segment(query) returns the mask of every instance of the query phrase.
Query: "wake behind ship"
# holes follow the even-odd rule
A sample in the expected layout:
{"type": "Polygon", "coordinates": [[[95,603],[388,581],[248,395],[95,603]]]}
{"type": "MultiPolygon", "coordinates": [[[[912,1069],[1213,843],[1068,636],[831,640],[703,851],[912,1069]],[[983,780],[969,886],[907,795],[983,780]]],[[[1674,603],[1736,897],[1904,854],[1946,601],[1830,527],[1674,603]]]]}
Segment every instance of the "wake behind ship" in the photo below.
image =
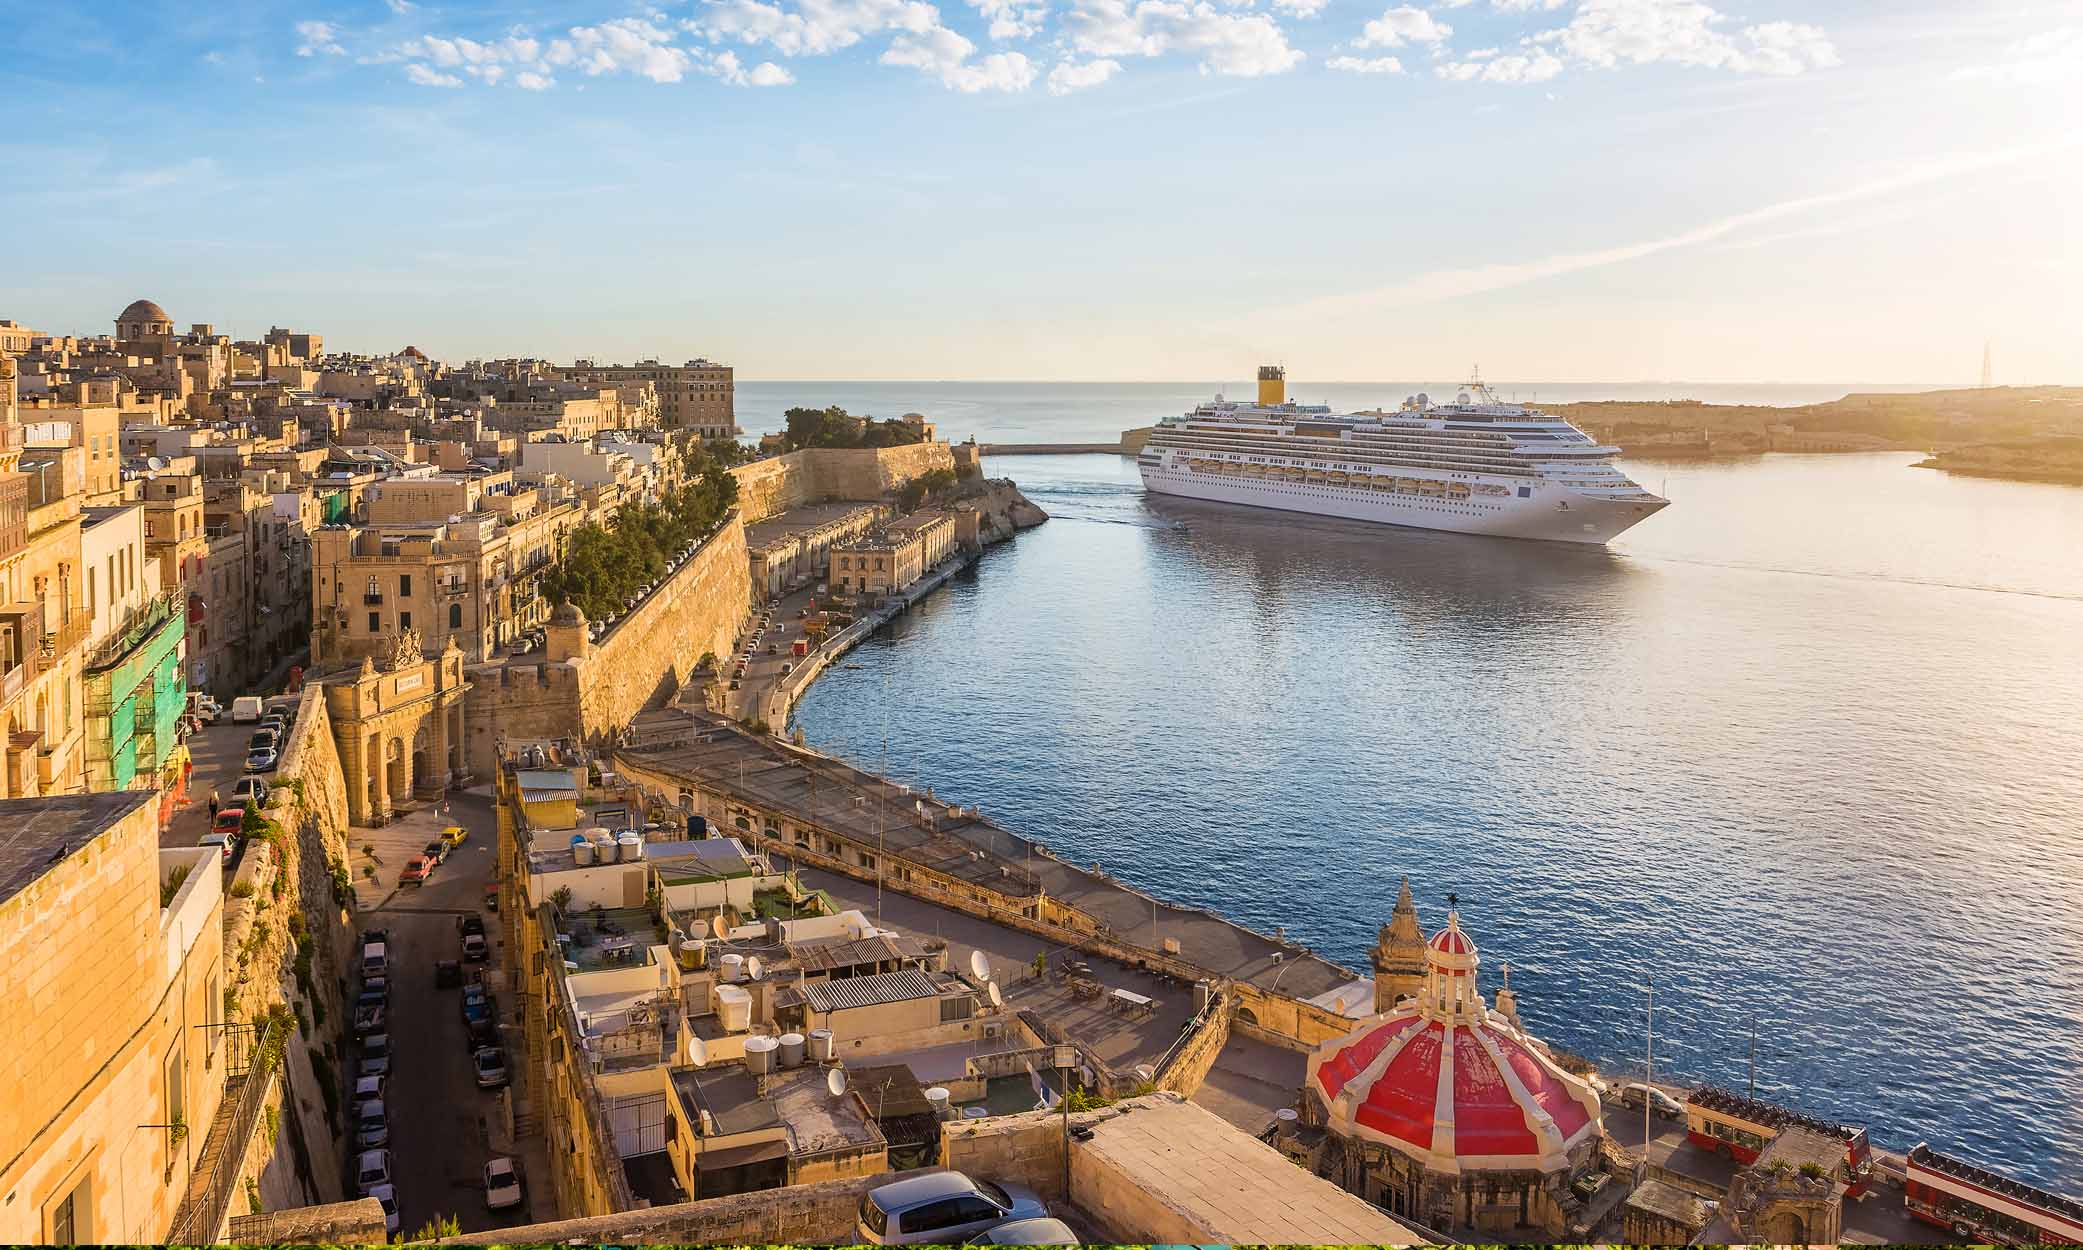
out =
{"type": "Polygon", "coordinates": [[[1327,406],[1295,404],[1285,398],[1284,369],[1272,365],[1259,370],[1257,402],[1246,404],[1221,398],[1157,424],[1137,460],[1145,488],[1155,493],[1436,530],[1601,545],[1668,504],[1630,479],[1614,463],[1620,448],[1600,444],[1560,417],[1500,400],[1474,380],[1451,403],[1435,404],[1423,393],[1408,398],[1396,412],[1376,410],[1334,415],[1327,406]]]}

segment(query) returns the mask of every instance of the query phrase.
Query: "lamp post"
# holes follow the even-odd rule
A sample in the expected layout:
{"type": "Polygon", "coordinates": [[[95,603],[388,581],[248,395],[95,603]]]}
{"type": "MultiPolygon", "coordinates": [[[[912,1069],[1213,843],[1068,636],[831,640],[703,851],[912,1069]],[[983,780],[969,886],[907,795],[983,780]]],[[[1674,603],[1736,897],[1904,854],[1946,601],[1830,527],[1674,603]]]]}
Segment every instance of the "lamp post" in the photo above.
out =
{"type": "Polygon", "coordinates": [[[1653,974],[1647,978],[1647,1042],[1645,1054],[1645,1076],[1643,1097],[1644,1117],[1644,1134],[1641,1169],[1637,1179],[1638,1186],[1646,1178],[1651,1136],[1651,1111],[1654,1093],[1653,1076],[1654,1034],[1653,1023],[1654,997],[1653,974]]]}
{"type": "Polygon", "coordinates": [[[1057,1045],[1055,1049],[1055,1061],[1059,1071],[1059,1101],[1061,1108],[1063,1162],[1063,1202],[1067,1208],[1071,1197],[1071,1174],[1069,1116],[1070,1071],[1076,1060],[1075,1048],[1068,1045],[1057,1045]]]}

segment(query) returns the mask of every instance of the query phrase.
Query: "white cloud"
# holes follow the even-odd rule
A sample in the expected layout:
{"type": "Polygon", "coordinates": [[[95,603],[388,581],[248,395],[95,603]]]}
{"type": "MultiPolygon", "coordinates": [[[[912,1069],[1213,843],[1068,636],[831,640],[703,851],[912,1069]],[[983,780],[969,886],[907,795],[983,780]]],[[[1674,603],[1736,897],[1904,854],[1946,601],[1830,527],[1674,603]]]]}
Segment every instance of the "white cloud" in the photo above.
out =
{"type": "Polygon", "coordinates": [[[457,88],[463,86],[463,80],[456,75],[439,72],[421,63],[411,63],[406,66],[406,75],[408,80],[418,85],[434,87],[457,88]]]}
{"type": "Polygon", "coordinates": [[[1568,0],[1491,0],[1492,7],[1500,11],[1519,13],[1538,11],[1555,11],[1565,6],[1568,0]]]}
{"type": "Polygon", "coordinates": [[[416,9],[417,5],[408,0],[386,0],[387,5],[393,14],[403,16],[416,9]]]}
{"type": "Polygon", "coordinates": [[[1439,77],[1452,81],[1475,81],[1499,83],[1537,83],[1552,79],[1562,72],[1564,65],[1560,59],[1539,48],[1523,53],[1500,54],[1497,49],[1484,49],[1459,62],[1448,61],[1435,66],[1435,72],[1439,77]]]}
{"type": "Polygon", "coordinates": [[[1196,56],[1203,72],[1245,77],[1285,72],[1301,62],[1305,55],[1290,46],[1280,25],[1264,13],[1227,13],[1202,0],[1074,0],[1063,21],[1074,48],[1092,57],[1158,56],[1174,52],[1196,56]]]}
{"type": "Polygon", "coordinates": [[[796,80],[788,70],[771,62],[763,62],[747,69],[734,52],[727,50],[705,60],[702,66],[703,71],[730,85],[745,87],[783,86],[791,84],[796,80]]]}
{"type": "Polygon", "coordinates": [[[1396,57],[1390,56],[1363,58],[1348,56],[1335,56],[1325,63],[1331,70],[1363,74],[1401,74],[1404,67],[1396,57]]]}
{"type": "Polygon", "coordinates": [[[514,84],[525,90],[538,91],[552,89],[555,85],[555,78],[533,70],[525,70],[515,74],[514,84]]]}
{"type": "Polygon", "coordinates": [[[591,27],[572,27],[563,38],[552,40],[543,54],[544,62],[558,68],[574,68],[589,75],[632,73],[657,83],[679,82],[693,65],[689,52],[672,44],[673,32],[663,26],[640,18],[623,18],[591,27]]]}
{"type": "Polygon", "coordinates": [[[1272,8],[1298,18],[1309,18],[1317,15],[1328,5],[1328,0],[1270,0],[1272,8]]]}
{"type": "Polygon", "coordinates": [[[1388,9],[1381,16],[1366,23],[1360,37],[1354,41],[1356,47],[1400,47],[1408,43],[1432,45],[1439,45],[1452,35],[1452,26],[1435,20],[1427,11],[1408,5],[1388,9]]]}
{"type": "Polygon", "coordinates": [[[989,20],[988,35],[994,42],[1028,38],[1040,32],[1047,17],[1048,9],[1045,3],[1020,3],[1016,0],[968,0],[969,4],[989,20]]]}
{"type": "Polygon", "coordinates": [[[1985,81],[2014,86],[2037,86],[2083,78],[2083,27],[2059,27],[2038,33],[2009,45],[2003,58],[1992,63],[1967,66],[1955,71],[1950,77],[1966,81],[1985,81]]]}
{"type": "Polygon", "coordinates": [[[941,25],[938,9],[922,0],[800,0],[791,6],[759,0],[709,0],[686,26],[714,42],[732,41],[749,44],[768,44],[783,56],[822,55],[853,46],[866,36],[890,30],[922,35],[941,25]]]}
{"type": "Polygon", "coordinates": [[[346,51],[338,42],[338,28],[331,22],[312,20],[297,23],[294,28],[299,40],[295,53],[298,57],[311,57],[319,55],[342,56],[346,51]]]}
{"type": "Polygon", "coordinates": [[[893,39],[880,58],[882,64],[914,68],[927,76],[936,78],[947,88],[964,93],[991,91],[1021,92],[1031,85],[1037,74],[1033,61],[1017,52],[991,54],[975,61],[970,60],[976,44],[947,27],[936,27],[922,34],[902,34],[893,39]]]}
{"type": "Polygon", "coordinates": [[[1744,28],[1741,41],[1724,29],[1729,18],[1699,0],[1583,0],[1568,26],[1535,35],[1535,41],[1553,46],[1570,58],[1602,69],[1627,64],[1665,63],[1752,73],[1786,75],[1839,64],[1839,57],[1823,30],[1802,23],[1774,22],[1744,28]]]}
{"type": "Polygon", "coordinates": [[[1047,89],[1051,95],[1063,95],[1102,84],[1121,69],[1119,62],[1109,59],[1099,59],[1080,64],[1068,61],[1061,62],[1051,69],[1047,77],[1047,89]]]}

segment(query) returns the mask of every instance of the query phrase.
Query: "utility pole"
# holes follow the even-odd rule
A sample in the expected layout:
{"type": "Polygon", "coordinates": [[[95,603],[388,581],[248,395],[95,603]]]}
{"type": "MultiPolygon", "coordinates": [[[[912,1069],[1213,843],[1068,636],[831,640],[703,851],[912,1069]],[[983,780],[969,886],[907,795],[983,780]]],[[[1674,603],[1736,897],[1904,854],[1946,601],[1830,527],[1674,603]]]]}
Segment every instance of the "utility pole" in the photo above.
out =
{"type": "Polygon", "coordinates": [[[1646,1178],[1649,1159],[1649,1146],[1651,1139],[1651,1115],[1654,1089],[1653,1080],[1654,1033],[1654,997],[1653,974],[1647,979],[1647,1042],[1645,1054],[1645,1075],[1643,1100],[1644,1120],[1644,1137],[1642,1149],[1642,1170],[1636,1183],[1646,1178]]]}

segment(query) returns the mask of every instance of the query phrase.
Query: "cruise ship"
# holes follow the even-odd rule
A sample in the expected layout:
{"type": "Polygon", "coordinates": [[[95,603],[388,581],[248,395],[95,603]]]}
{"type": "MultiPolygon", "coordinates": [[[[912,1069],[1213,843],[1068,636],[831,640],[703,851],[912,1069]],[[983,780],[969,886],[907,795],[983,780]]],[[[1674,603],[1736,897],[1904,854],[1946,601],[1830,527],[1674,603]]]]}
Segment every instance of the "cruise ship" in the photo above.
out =
{"type": "Polygon", "coordinates": [[[1333,414],[1329,407],[1288,402],[1283,368],[1261,367],[1256,403],[1217,399],[1155,426],[1137,461],[1146,490],[1161,494],[1429,529],[1537,540],[1602,544],[1666,506],[1668,501],[1640,487],[1613,463],[1620,449],[1596,441],[1561,418],[1496,398],[1479,380],[1471,381],[1449,403],[1435,403],[1422,392],[1405,400],[1399,409],[1333,414]]]}

